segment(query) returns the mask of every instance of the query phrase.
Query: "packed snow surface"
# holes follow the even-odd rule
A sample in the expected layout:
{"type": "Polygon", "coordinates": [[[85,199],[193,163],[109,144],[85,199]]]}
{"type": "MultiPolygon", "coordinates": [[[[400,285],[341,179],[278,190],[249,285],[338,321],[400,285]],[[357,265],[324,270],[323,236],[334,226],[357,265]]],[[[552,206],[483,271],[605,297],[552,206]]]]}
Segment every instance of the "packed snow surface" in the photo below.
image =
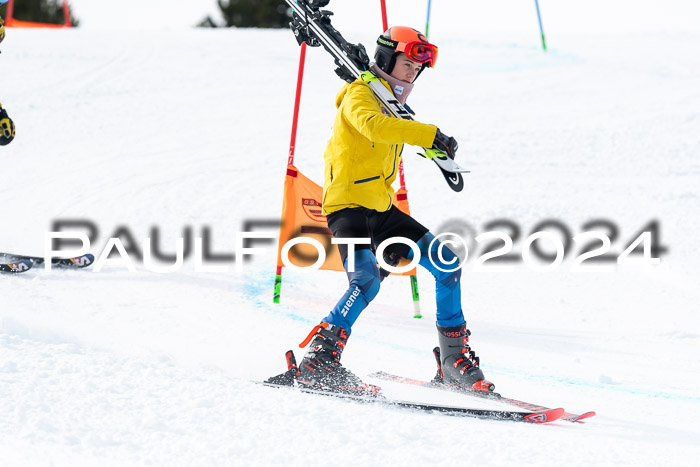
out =
{"type": "MultiPolygon", "coordinates": [[[[413,412],[273,389],[254,383],[285,370],[284,351],[296,347],[346,290],[344,273],[283,271],[282,303],[272,304],[277,243],[269,242],[237,271],[233,260],[215,264],[228,270],[197,273],[192,256],[177,273],[154,273],[137,261],[135,274],[122,265],[106,265],[101,272],[34,269],[21,275],[0,275],[0,465],[228,465],[341,463],[425,465],[456,460],[467,465],[569,464],[696,465],[700,450],[700,374],[699,261],[700,203],[700,35],[696,32],[556,34],[542,53],[537,32],[484,34],[454,27],[430,30],[441,51],[437,68],[423,72],[409,101],[418,120],[435,124],[460,141],[459,162],[470,168],[463,193],[451,192],[434,165],[406,147],[404,162],[412,214],[436,233],[461,226],[463,234],[500,230],[514,237],[513,255],[521,255],[526,239],[542,221],[556,220],[574,235],[599,229],[612,238],[609,254],[617,256],[654,220],[661,264],[648,267],[595,263],[602,270],[573,271],[573,262],[587,241],[573,242],[561,266],[541,272],[521,260],[499,264],[512,270],[479,271],[480,246],[471,249],[462,274],[463,307],[484,372],[503,395],[579,413],[594,409],[598,415],[583,424],[560,422],[542,426],[413,412]]],[[[234,254],[237,234],[245,229],[276,234],[281,208],[299,50],[289,30],[134,30],[122,35],[87,27],[73,30],[10,30],[0,58],[0,98],[18,127],[16,141],[0,149],[4,183],[0,184],[0,251],[44,255],[44,237],[55,221],[82,220],[99,228],[90,250],[98,256],[114,232],[127,232],[138,246],[157,230],[160,250],[171,254],[188,229],[198,238],[208,229],[213,253],[234,254]]],[[[342,363],[392,397],[493,408],[466,396],[367,379],[377,370],[428,380],[435,370],[431,349],[437,344],[433,278],[419,269],[422,319],[414,319],[408,278],[391,277],[354,327],[342,363]]],[[[322,182],[322,155],[333,122],[335,94],[341,85],[325,52],[308,49],[295,165],[311,179],[322,182]]],[[[349,40],[372,44],[377,27],[337,22],[349,40]]]]}

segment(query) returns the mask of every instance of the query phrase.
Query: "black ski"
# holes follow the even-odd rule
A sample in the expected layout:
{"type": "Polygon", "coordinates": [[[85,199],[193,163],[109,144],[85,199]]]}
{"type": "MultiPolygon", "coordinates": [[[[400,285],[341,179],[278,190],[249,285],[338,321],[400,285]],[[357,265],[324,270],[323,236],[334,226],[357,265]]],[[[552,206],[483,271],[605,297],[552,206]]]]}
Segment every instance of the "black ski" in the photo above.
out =
{"type": "Polygon", "coordinates": [[[535,423],[546,423],[554,421],[560,418],[564,412],[563,408],[550,409],[534,412],[528,412],[484,409],[407,401],[388,398],[380,394],[376,386],[367,385],[371,390],[366,390],[366,395],[359,392],[343,392],[312,389],[299,384],[297,380],[298,370],[293,352],[291,350],[285,353],[288,367],[286,372],[271,378],[260,384],[277,388],[293,388],[304,393],[327,396],[368,404],[374,404],[416,411],[437,412],[437,413],[488,419],[535,423]]]}
{"type": "Polygon", "coordinates": [[[4,263],[0,263],[0,272],[13,273],[22,273],[27,271],[32,268],[33,264],[30,260],[19,260],[14,262],[4,263]]]}
{"type": "MultiPolygon", "coordinates": [[[[77,257],[69,258],[53,258],[51,262],[53,267],[66,268],[84,268],[89,266],[94,263],[94,255],[88,253],[77,257]]],[[[8,253],[0,253],[0,257],[10,258],[11,260],[28,261],[34,264],[39,265],[44,264],[45,259],[42,257],[19,255],[8,253]]]]}
{"type": "MultiPolygon", "coordinates": [[[[342,36],[331,24],[330,16],[334,13],[319,8],[326,7],[331,0],[284,0],[291,7],[293,20],[290,25],[300,46],[303,42],[309,46],[316,47],[321,46],[334,57],[335,63],[338,67],[335,71],[338,76],[348,82],[352,82],[359,78],[366,82],[387,111],[394,117],[413,120],[411,114],[395,97],[369,70],[370,60],[363,45],[349,43],[342,36]]],[[[432,158],[440,170],[451,189],[457,192],[463,190],[464,183],[461,173],[470,172],[461,167],[451,157],[445,156],[432,158]]]]}

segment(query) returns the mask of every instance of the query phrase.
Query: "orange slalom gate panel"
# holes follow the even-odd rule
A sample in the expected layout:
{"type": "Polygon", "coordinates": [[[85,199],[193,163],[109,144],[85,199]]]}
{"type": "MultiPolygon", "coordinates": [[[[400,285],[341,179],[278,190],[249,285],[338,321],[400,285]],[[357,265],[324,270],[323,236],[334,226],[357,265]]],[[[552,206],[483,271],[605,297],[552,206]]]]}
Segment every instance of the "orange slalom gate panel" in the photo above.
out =
{"type": "MultiPolygon", "coordinates": [[[[303,175],[296,167],[288,165],[286,174],[284,188],[282,215],[277,257],[277,268],[283,267],[282,258],[282,248],[288,241],[300,236],[312,238],[318,241],[323,245],[326,252],[326,258],[320,269],[325,270],[344,271],[339,252],[337,247],[331,243],[333,237],[322,211],[322,187],[303,175]]],[[[315,247],[307,243],[301,243],[290,248],[288,254],[289,259],[295,266],[306,267],[313,265],[318,260],[318,253],[315,247]]],[[[400,189],[395,195],[395,203],[399,209],[410,215],[405,189],[400,189]]],[[[416,273],[414,269],[400,275],[411,275],[416,273]]],[[[403,260],[399,265],[408,264],[408,260],[403,260]]]]}

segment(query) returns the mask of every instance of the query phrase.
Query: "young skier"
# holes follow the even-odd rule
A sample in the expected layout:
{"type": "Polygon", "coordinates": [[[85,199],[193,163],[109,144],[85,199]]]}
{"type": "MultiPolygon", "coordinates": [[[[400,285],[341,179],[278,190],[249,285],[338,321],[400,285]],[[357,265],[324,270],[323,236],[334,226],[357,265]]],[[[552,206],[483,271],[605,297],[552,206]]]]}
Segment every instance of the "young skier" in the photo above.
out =
{"type": "MultiPolygon", "coordinates": [[[[15,127],[13,121],[9,117],[6,111],[0,102],[0,145],[7,145],[14,139],[15,133],[15,127]]],[[[0,43],[4,40],[5,34],[4,22],[1,16],[0,18],[0,43]]],[[[0,0],[0,5],[7,2],[0,0]]]]}
{"type": "MultiPolygon", "coordinates": [[[[427,152],[441,151],[454,158],[458,143],[433,125],[391,117],[376,98],[368,85],[360,79],[342,87],[336,98],[337,112],[330,141],[324,155],[324,170],[323,211],[335,238],[370,238],[372,244],[338,245],[350,286],[327,317],[311,331],[300,347],[311,344],[299,367],[298,382],[310,388],[346,392],[363,392],[367,387],[359,378],[340,364],[340,359],[355,321],[378,292],[385,272],[378,269],[375,250],[384,240],[394,237],[404,237],[416,243],[420,249],[420,264],[433,274],[436,280],[437,326],[443,375],[446,381],[481,390],[493,390],[479,367],[479,360],[469,346],[469,331],[461,308],[460,271],[444,272],[440,270],[454,270],[458,262],[456,255],[446,247],[442,248],[442,261],[438,254],[439,243],[428,229],[392,204],[394,192],[392,185],[396,177],[404,143],[430,148],[427,152]],[[348,264],[353,261],[355,271],[350,273],[348,264]]],[[[438,51],[421,32],[408,27],[391,27],[379,37],[371,70],[404,106],[415,80],[426,67],[434,67],[438,51]]],[[[413,259],[414,253],[407,244],[395,243],[385,250],[384,258],[387,264],[396,264],[399,258],[413,259]]]]}

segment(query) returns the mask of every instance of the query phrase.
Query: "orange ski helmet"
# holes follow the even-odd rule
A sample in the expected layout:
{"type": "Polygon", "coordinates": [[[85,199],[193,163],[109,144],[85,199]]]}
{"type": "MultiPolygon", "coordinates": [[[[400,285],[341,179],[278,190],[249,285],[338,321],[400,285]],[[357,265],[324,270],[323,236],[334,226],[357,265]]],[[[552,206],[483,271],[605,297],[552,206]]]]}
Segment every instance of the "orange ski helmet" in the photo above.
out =
{"type": "Polygon", "coordinates": [[[410,59],[423,64],[419,74],[427,67],[434,67],[436,62],[438,51],[437,46],[430,44],[425,36],[419,31],[409,27],[401,26],[395,26],[386,30],[377,40],[377,46],[375,52],[375,61],[378,67],[388,74],[392,73],[398,53],[405,53],[410,59]]]}

